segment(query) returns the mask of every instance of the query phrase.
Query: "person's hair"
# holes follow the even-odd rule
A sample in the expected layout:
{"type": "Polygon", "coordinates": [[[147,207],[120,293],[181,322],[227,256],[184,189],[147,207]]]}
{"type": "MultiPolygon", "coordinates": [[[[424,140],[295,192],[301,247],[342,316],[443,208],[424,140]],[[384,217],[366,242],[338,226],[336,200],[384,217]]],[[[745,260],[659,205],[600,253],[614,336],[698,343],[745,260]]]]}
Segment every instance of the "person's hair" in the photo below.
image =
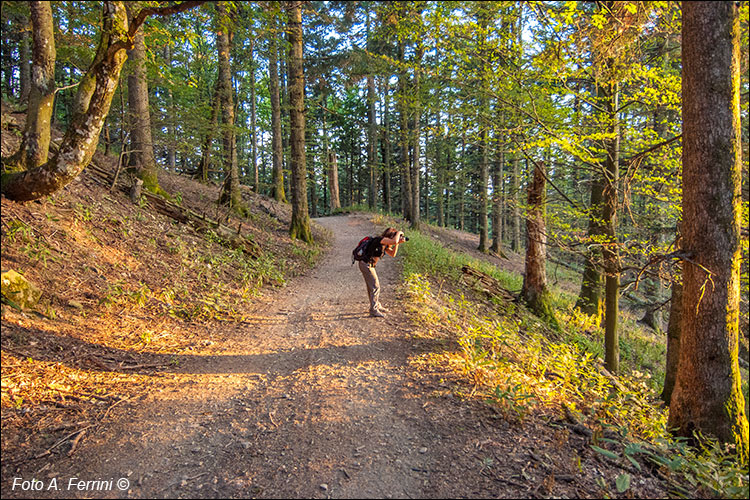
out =
{"type": "Polygon", "coordinates": [[[382,234],[382,238],[395,238],[398,233],[397,229],[392,227],[388,227],[382,234]]]}

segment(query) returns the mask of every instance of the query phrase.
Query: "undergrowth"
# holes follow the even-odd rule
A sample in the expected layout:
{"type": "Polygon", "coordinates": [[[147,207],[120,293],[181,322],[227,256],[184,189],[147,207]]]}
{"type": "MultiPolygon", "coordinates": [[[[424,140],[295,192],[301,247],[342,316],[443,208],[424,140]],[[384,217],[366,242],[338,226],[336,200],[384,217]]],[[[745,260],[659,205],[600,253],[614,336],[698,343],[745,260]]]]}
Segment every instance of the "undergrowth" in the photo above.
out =
{"type": "MultiPolygon", "coordinates": [[[[503,287],[518,292],[523,278],[499,269],[492,264],[450,251],[429,237],[416,231],[409,231],[410,242],[402,246],[403,274],[408,307],[416,321],[428,332],[443,332],[461,347],[457,353],[446,352],[442,359],[471,382],[470,396],[481,396],[511,421],[522,422],[530,412],[545,414],[565,412],[572,414],[592,430],[591,448],[609,459],[640,471],[644,464],[658,468],[667,480],[672,494],[679,496],[706,495],[741,498],[748,498],[748,464],[738,464],[732,450],[701,437],[702,449],[691,448],[684,440],[672,437],[667,430],[667,411],[657,397],[664,374],[659,368],[665,358],[663,347],[657,346],[631,321],[625,323],[621,340],[623,374],[616,380],[602,368],[603,337],[591,319],[573,309],[574,297],[556,292],[553,306],[562,326],[560,331],[554,330],[516,303],[497,298],[487,301],[476,296],[461,279],[462,265],[469,265],[497,279],[503,287]]],[[[623,473],[613,487],[621,494],[630,487],[630,473],[623,473]]],[[[383,216],[375,216],[375,224],[390,225],[383,216]]]]}

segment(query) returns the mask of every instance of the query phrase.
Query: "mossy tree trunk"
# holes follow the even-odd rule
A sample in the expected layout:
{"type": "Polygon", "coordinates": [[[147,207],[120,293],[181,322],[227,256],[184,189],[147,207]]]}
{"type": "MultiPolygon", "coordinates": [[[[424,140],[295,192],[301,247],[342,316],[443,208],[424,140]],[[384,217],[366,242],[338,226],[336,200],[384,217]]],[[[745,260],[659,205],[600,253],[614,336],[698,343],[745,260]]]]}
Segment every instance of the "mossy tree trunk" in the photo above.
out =
{"type": "Polygon", "coordinates": [[[688,258],[683,261],[683,301],[679,364],[667,423],[680,435],[690,437],[695,430],[735,445],[741,462],[748,459],[748,424],[738,362],[739,303],[740,285],[741,167],[740,91],[740,25],[738,4],[732,2],[685,2],[683,6],[682,46],[683,62],[682,100],[683,104],[683,197],[682,248],[688,258]]]}
{"type": "MultiPolygon", "coordinates": [[[[12,171],[22,171],[36,168],[47,162],[51,133],[51,124],[55,92],[55,70],[56,52],[54,38],[54,28],[50,2],[33,1],[29,3],[31,18],[32,42],[32,59],[30,83],[22,78],[22,100],[24,91],[28,98],[28,107],[27,118],[20,149],[7,163],[6,169],[12,171]]],[[[21,77],[25,76],[22,63],[21,77]]],[[[28,47],[28,41],[21,45],[28,47]]],[[[28,48],[25,53],[28,57],[28,48]]]]}
{"type": "Polygon", "coordinates": [[[669,321],[667,329],[667,350],[664,387],[660,397],[668,406],[670,403],[677,375],[680,347],[680,337],[682,326],[682,282],[675,281],[672,286],[672,291],[669,321]]]}
{"type": "MultiPolygon", "coordinates": [[[[94,62],[84,78],[93,83],[92,89],[79,85],[77,101],[87,106],[81,106],[85,112],[75,112],[56,154],[39,165],[24,172],[2,174],[2,192],[7,198],[19,201],[35,200],[56,192],[75,178],[90,161],[96,149],[98,138],[110,106],[122,67],[127,57],[126,52],[128,21],[123,2],[105,2],[103,13],[104,18],[101,40],[94,62]]],[[[49,4],[45,2],[37,2],[41,4],[32,18],[37,17],[36,22],[52,28],[52,16],[49,4]]],[[[32,95],[38,92],[34,87],[38,87],[40,82],[38,74],[33,77],[32,95]]],[[[49,137],[50,119],[41,119],[40,124],[44,121],[45,135],[49,137]]],[[[45,44],[53,47],[51,32],[45,44]]],[[[35,46],[34,61],[40,57],[35,46]]],[[[48,150],[48,139],[46,139],[44,158],[48,150]]],[[[38,143],[37,152],[41,151],[42,145],[38,143]]],[[[49,108],[53,108],[50,99],[49,108]]]]}
{"type": "Polygon", "coordinates": [[[219,200],[221,204],[228,205],[235,211],[241,214],[244,210],[240,191],[237,153],[235,137],[235,111],[233,101],[232,76],[230,62],[230,56],[232,41],[232,21],[225,2],[220,2],[216,4],[217,17],[217,43],[219,74],[218,79],[218,94],[221,104],[222,129],[223,162],[225,178],[219,200]]]}
{"type": "MultiPolygon", "coordinates": [[[[128,53],[130,72],[128,76],[128,101],[130,136],[130,147],[129,166],[135,170],[137,177],[143,180],[143,187],[154,193],[162,194],[158,181],[158,174],[159,168],[155,159],[153,143],[149,102],[149,94],[146,64],[146,49],[144,31],[140,30],[135,34],[133,48],[128,53]]],[[[137,2],[126,2],[129,18],[132,19],[137,8],[137,2]]]]}
{"type": "Polygon", "coordinates": [[[521,296],[534,313],[556,325],[556,320],[550,305],[550,294],[547,288],[546,265],[546,183],[544,170],[546,165],[542,162],[538,162],[535,167],[532,180],[528,187],[527,241],[524,278],[521,292],[521,296]]]}
{"type": "Polygon", "coordinates": [[[306,183],[304,92],[303,50],[301,8],[302,2],[298,0],[286,2],[288,18],[287,33],[289,45],[288,76],[290,127],[290,145],[291,151],[290,160],[292,176],[292,217],[290,231],[290,237],[300,239],[309,243],[313,241],[308,210],[306,183]]]}

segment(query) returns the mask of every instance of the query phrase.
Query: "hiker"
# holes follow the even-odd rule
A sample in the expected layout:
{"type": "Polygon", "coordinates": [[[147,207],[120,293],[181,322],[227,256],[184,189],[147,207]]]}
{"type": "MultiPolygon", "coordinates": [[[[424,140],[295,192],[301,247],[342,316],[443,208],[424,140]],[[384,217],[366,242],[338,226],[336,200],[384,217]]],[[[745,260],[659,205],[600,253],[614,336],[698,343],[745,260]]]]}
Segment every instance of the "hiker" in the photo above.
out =
{"type": "Polygon", "coordinates": [[[378,276],[375,268],[379,259],[385,254],[395,257],[398,251],[398,245],[406,240],[403,233],[395,228],[390,227],[385,230],[381,236],[371,238],[364,250],[364,257],[358,261],[359,268],[364,277],[370,302],[370,315],[374,317],[384,317],[384,312],[388,312],[379,302],[380,286],[378,276]]]}

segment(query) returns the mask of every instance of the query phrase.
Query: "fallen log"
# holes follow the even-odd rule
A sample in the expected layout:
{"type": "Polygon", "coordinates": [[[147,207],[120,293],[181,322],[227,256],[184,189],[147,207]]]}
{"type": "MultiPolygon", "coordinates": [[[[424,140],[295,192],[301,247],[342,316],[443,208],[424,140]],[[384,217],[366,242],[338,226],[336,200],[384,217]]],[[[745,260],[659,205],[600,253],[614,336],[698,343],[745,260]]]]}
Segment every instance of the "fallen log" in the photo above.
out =
{"type": "Polygon", "coordinates": [[[486,293],[491,296],[496,296],[501,297],[507,301],[516,301],[517,299],[516,295],[500,285],[499,281],[485,273],[465,265],[461,268],[465,279],[471,286],[478,286],[486,293]],[[469,282],[471,278],[473,282],[469,282]]]}

